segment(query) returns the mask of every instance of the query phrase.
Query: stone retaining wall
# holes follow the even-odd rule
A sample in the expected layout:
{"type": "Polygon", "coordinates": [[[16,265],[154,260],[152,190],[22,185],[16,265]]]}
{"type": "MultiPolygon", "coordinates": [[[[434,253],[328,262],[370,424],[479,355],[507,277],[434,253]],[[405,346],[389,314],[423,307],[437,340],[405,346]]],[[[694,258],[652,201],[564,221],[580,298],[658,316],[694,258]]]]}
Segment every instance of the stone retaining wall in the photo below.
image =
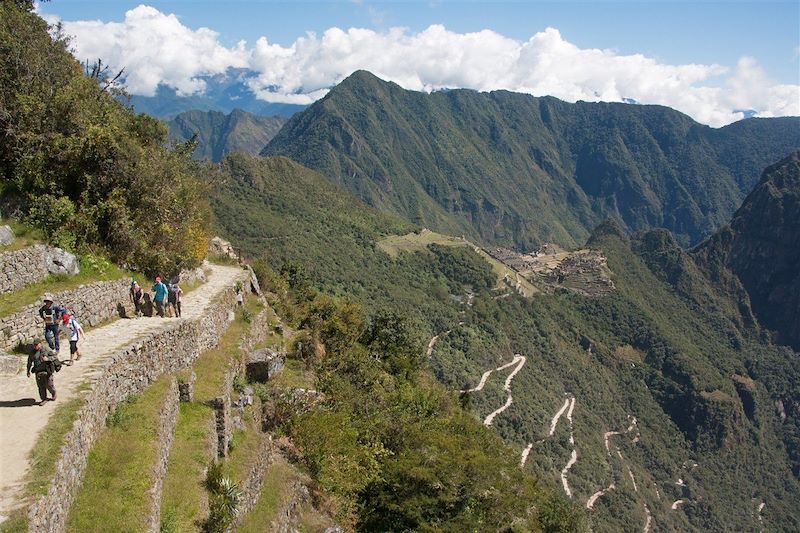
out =
{"type": "Polygon", "coordinates": [[[166,475],[169,457],[176,427],[179,408],[179,390],[177,381],[172,379],[162,407],[160,411],[157,438],[159,449],[153,475],[154,483],[150,490],[150,511],[147,524],[148,532],[153,533],[158,533],[160,529],[161,509],[161,499],[164,479],[166,475]]]}
{"type": "Polygon", "coordinates": [[[69,511],[81,484],[92,445],[103,429],[108,414],[130,395],[140,393],[162,375],[190,366],[202,352],[217,345],[220,337],[229,324],[228,315],[235,305],[235,292],[233,286],[225,291],[200,319],[178,322],[122,349],[105,361],[70,432],[66,436],[46,495],[40,498],[29,508],[29,532],[59,533],[64,531],[69,511]]]}
{"type": "Polygon", "coordinates": [[[235,377],[244,375],[244,366],[240,357],[231,362],[225,373],[221,393],[209,402],[214,409],[215,413],[217,440],[217,457],[226,457],[230,451],[233,438],[234,429],[231,411],[233,390],[235,377]]]}
{"type": "Polygon", "coordinates": [[[253,509],[259,500],[262,490],[268,466],[274,461],[275,453],[274,446],[270,435],[266,434],[261,434],[261,442],[258,449],[257,456],[250,468],[247,478],[241,483],[240,487],[241,495],[238,514],[236,520],[236,525],[240,525],[243,521],[249,511],[253,509]]]}
{"type": "MultiPolygon", "coordinates": [[[[56,304],[66,308],[84,326],[96,326],[114,317],[130,316],[133,310],[128,298],[131,278],[124,278],[118,280],[99,282],[80,286],[76,289],[58,292],[53,295],[56,304]]],[[[43,323],[38,311],[43,302],[28,305],[14,314],[0,318],[0,350],[11,350],[22,344],[29,344],[34,338],[43,336],[43,323]]]]}
{"type": "Polygon", "coordinates": [[[49,274],[61,272],[75,274],[78,269],[76,257],[60,249],[40,244],[14,251],[0,253],[0,294],[15,291],[30,284],[44,280],[49,274]]]}
{"type": "Polygon", "coordinates": [[[251,321],[248,332],[240,343],[240,357],[232,362],[224,375],[223,384],[218,396],[212,399],[208,404],[215,409],[215,429],[217,437],[216,457],[227,457],[233,437],[234,427],[232,413],[232,396],[234,389],[234,381],[237,376],[241,377],[245,375],[245,361],[247,356],[253,348],[267,337],[268,333],[267,324],[268,326],[269,309],[265,308],[256,315],[251,321]]]}

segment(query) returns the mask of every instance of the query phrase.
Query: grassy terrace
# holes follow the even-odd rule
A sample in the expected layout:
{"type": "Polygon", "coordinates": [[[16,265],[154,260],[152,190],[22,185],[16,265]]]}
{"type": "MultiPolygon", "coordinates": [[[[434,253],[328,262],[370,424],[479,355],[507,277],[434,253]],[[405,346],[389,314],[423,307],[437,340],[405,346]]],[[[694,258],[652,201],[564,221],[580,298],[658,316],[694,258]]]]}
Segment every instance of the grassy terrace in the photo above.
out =
{"type": "MultiPolygon", "coordinates": [[[[311,483],[308,477],[289,464],[283,458],[279,457],[267,469],[264,482],[264,488],[256,505],[245,518],[241,526],[236,530],[240,533],[259,533],[270,530],[270,525],[278,515],[279,511],[288,504],[293,486],[299,482],[309,486],[311,483]]],[[[329,520],[322,516],[308,503],[299,509],[295,510],[295,514],[299,514],[301,518],[298,528],[301,532],[321,531],[332,525],[329,520]]]]}
{"type": "Polygon", "coordinates": [[[401,252],[412,252],[424,250],[429,244],[436,244],[444,246],[469,246],[491,265],[492,269],[498,278],[498,288],[505,287],[502,280],[507,276],[520,284],[524,296],[532,296],[540,291],[531,283],[505,264],[491,256],[482,248],[466,240],[426,230],[422,232],[388,236],[377,243],[379,248],[394,258],[401,252]]]}
{"type": "MultiPolygon", "coordinates": [[[[211,444],[216,437],[213,426],[214,410],[202,403],[217,395],[221,389],[225,372],[231,360],[239,355],[239,343],[250,326],[245,320],[246,313],[252,316],[260,310],[259,305],[254,299],[250,299],[243,310],[237,310],[235,320],[222,336],[217,347],[200,355],[193,368],[197,376],[194,389],[194,402],[180,405],[175,437],[169,458],[168,467],[162,494],[162,522],[161,527],[163,532],[178,532],[198,530],[207,513],[207,494],[204,483],[206,469],[212,456],[211,444]]],[[[237,445],[243,439],[237,437],[237,445]]]]}
{"type": "Polygon", "coordinates": [[[213,452],[211,439],[216,438],[213,428],[213,409],[200,403],[181,403],[172,450],[171,448],[167,473],[163,487],[162,500],[162,532],[177,532],[197,530],[205,517],[207,504],[206,492],[204,486],[204,474],[213,452]]]}
{"type": "Polygon", "coordinates": [[[39,243],[43,242],[44,238],[42,232],[32,227],[13,219],[8,219],[0,218],[0,226],[6,225],[10,226],[15,238],[11,243],[0,247],[0,253],[5,252],[18,250],[39,243]]]}
{"type": "Polygon", "coordinates": [[[153,467],[156,461],[158,420],[173,375],[164,375],[139,396],[133,396],[126,402],[122,404],[109,416],[107,429],[100,437],[90,452],[84,480],[72,508],[67,524],[67,531],[81,532],[88,531],[143,531],[148,513],[148,492],[153,483],[153,467]]]}
{"type": "Polygon", "coordinates": [[[259,405],[258,401],[255,406],[246,407],[243,419],[245,428],[238,430],[234,433],[232,450],[223,463],[223,474],[240,485],[247,477],[263,440],[268,436],[261,431],[259,416],[254,420],[253,413],[259,405]]]}

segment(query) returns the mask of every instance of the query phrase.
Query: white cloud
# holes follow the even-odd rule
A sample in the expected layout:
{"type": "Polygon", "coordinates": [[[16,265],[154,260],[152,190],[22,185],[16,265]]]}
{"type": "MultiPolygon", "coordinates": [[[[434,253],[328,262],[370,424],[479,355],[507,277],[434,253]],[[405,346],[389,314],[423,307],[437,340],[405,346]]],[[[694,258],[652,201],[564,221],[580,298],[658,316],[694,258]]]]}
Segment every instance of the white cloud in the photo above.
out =
{"type": "Polygon", "coordinates": [[[63,22],[64,32],[74,37],[72,42],[78,59],[93,61],[99,58],[117,68],[125,67],[127,88],[132,94],[153,95],[159,83],[163,83],[174,88],[181,94],[186,95],[204,91],[205,85],[200,75],[224,73],[228,67],[247,67],[249,54],[243,41],[230,49],[219,44],[218,33],[207,28],[191,29],[183,25],[177,16],[164,14],[152,7],[141,5],[126,12],[124,22],[112,22],[92,21],[63,22]]]}
{"type": "Polygon", "coordinates": [[[187,95],[205,90],[201,76],[225,72],[228,67],[251,68],[256,74],[247,85],[261,99],[277,102],[309,103],[325,95],[328,89],[358,69],[368,70],[407,89],[429,91],[444,88],[470,88],[483,91],[504,89],[538,95],[552,95],[568,101],[620,101],[628,97],[645,104],[662,104],[681,110],[697,120],[717,127],[742,118],[742,110],[753,110],[760,116],[800,115],[800,86],[773,83],[753,59],[744,57],[734,68],[717,65],[692,64],[670,65],[640,54],[622,55],[612,50],[582,49],[564,39],[557,29],[547,28],[522,43],[490,30],[471,33],[455,33],[438,24],[416,33],[398,27],[382,32],[359,28],[330,28],[320,35],[310,33],[298,38],[290,47],[271,44],[265,36],[249,47],[242,41],[232,48],[221,45],[218,34],[207,28],[192,29],[184,26],[176,16],[142,5],[127,12],[123,22],[80,21],[63,23],[66,32],[74,37],[73,44],[80,59],[101,58],[111,66],[127,68],[126,88],[133,94],[152,95],[160,82],[187,95]]]}

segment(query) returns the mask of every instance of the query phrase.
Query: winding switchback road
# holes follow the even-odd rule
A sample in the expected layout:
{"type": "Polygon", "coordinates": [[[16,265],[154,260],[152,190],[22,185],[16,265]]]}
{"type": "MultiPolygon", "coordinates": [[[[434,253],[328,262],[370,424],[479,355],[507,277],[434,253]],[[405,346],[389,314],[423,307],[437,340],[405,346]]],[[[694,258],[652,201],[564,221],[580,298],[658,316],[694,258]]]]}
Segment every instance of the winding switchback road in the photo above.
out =
{"type": "Polygon", "coordinates": [[[526,357],[516,353],[512,361],[511,365],[504,365],[503,369],[516,363],[516,367],[507,377],[504,384],[504,389],[508,394],[505,404],[488,415],[486,417],[483,422],[486,427],[491,426],[495,417],[503,412],[511,406],[513,402],[513,398],[510,391],[512,382],[517,373],[522,369],[526,362],[526,357]]]}

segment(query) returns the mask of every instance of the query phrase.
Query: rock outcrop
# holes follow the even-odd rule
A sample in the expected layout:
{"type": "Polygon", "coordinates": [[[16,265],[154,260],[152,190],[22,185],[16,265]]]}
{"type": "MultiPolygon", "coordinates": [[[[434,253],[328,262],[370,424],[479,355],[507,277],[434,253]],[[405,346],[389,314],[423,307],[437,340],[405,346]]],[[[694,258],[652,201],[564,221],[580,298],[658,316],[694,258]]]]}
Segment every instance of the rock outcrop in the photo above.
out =
{"type": "Polygon", "coordinates": [[[211,239],[209,247],[209,256],[227,257],[233,259],[238,259],[238,255],[235,251],[231,243],[217,236],[216,236],[211,239]]]}
{"type": "Polygon", "coordinates": [[[283,368],[284,360],[284,355],[268,348],[263,348],[249,353],[247,357],[246,372],[247,380],[251,382],[265,382],[274,377],[283,368]]]}

